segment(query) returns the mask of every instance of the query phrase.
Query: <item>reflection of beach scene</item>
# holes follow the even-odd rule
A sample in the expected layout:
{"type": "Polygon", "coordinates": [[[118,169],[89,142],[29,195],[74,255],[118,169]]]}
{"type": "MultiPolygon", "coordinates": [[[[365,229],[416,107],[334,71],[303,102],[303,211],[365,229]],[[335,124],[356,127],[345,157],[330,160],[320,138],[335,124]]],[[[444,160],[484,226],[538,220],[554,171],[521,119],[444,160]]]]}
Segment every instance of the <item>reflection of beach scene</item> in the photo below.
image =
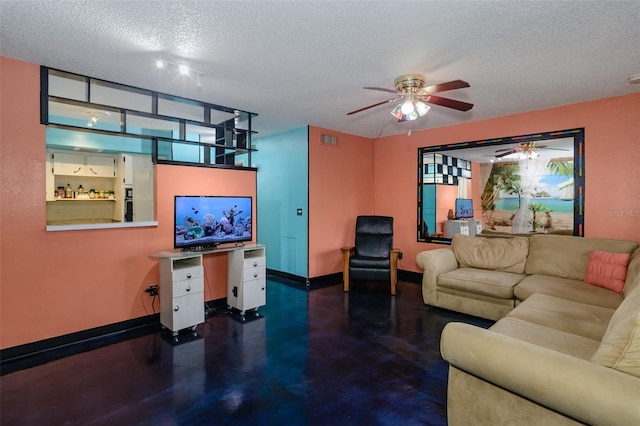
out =
{"type": "Polygon", "coordinates": [[[548,232],[556,230],[573,230],[574,200],[573,161],[561,160],[528,159],[516,162],[493,164],[482,194],[482,213],[485,226],[489,229],[515,233],[548,232]]]}
{"type": "MultiPolygon", "coordinates": [[[[573,205],[573,200],[563,200],[559,198],[535,198],[535,201],[543,205],[545,209],[548,209],[554,212],[573,213],[574,203],[573,205]]],[[[502,210],[515,211],[518,207],[518,199],[515,197],[507,197],[499,199],[495,204],[495,210],[502,210]]]]}

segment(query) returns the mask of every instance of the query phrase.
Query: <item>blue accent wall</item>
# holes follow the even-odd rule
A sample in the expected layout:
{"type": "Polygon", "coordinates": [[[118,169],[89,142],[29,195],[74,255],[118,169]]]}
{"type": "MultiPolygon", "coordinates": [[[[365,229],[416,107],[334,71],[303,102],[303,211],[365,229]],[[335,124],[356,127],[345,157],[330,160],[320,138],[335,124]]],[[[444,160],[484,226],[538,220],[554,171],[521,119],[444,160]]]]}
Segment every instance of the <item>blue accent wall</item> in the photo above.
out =
{"type": "Polygon", "coordinates": [[[257,242],[266,245],[266,260],[268,269],[308,278],[308,160],[308,128],[306,126],[277,135],[261,138],[254,138],[252,142],[259,150],[252,155],[252,162],[258,166],[257,179],[257,227],[258,231],[257,242]],[[302,215],[297,215],[298,208],[302,209],[302,215]]]}
{"type": "Polygon", "coordinates": [[[430,204],[436,200],[436,189],[437,189],[435,184],[423,184],[423,219],[426,224],[429,233],[436,233],[436,204],[430,204]]]}

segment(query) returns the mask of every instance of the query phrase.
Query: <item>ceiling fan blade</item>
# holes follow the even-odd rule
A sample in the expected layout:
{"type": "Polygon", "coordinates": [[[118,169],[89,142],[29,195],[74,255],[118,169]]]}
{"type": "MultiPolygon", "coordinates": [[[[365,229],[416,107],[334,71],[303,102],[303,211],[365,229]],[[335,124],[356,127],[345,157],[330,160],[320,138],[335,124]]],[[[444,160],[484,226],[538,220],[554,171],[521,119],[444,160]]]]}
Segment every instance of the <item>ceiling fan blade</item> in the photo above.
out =
{"type": "Polygon", "coordinates": [[[456,80],[448,82],[430,86],[422,89],[422,91],[430,94],[463,88],[470,87],[469,83],[465,81],[461,80],[456,80]]]}
{"type": "Polygon", "coordinates": [[[377,107],[377,106],[392,102],[398,100],[400,98],[396,98],[398,97],[387,100],[371,105],[352,111],[346,114],[348,115],[352,115],[371,108],[377,107]]]}
{"type": "Polygon", "coordinates": [[[515,153],[519,151],[513,149],[512,150],[508,150],[510,151],[494,156],[497,158],[501,158],[515,153]]]}
{"type": "Polygon", "coordinates": [[[536,147],[536,149],[554,150],[565,151],[570,151],[569,149],[559,148],[544,147],[540,146],[542,147],[536,147]]]}
{"type": "Polygon", "coordinates": [[[441,97],[432,95],[420,97],[423,101],[428,103],[450,108],[462,111],[466,111],[470,110],[473,106],[473,104],[441,97]]]}
{"type": "Polygon", "coordinates": [[[400,93],[397,90],[379,87],[364,87],[364,89],[370,90],[374,90],[387,92],[396,94],[400,93]]]}
{"type": "Polygon", "coordinates": [[[500,149],[495,151],[496,153],[510,151],[515,151],[515,149],[513,148],[508,148],[504,149],[500,149]]]}

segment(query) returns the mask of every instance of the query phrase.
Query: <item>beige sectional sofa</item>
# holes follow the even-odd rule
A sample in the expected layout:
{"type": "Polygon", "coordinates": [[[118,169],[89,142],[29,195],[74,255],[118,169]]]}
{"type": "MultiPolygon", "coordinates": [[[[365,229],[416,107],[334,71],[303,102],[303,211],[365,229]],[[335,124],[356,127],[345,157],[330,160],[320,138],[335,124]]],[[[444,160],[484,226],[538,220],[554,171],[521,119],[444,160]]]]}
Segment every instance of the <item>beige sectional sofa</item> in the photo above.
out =
{"type": "Polygon", "coordinates": [[[422,252],[417,255],[417,262],[424,270],[422,287],[424,303],[495,320],[495,324],[488,329],[461,323],[449,323],[441,334],[441,353],[450,365],[448,391],[448,420],[450,425],[564,424],[640,425],[640,249],[635,241],[599,239],[552,235],[534,235],[530,237],[498,238],[470,237],[455,235],[451,247],[422,252]],[[630,254],[621,293],[585,282],[585,274],[593,251],[630,254]]]}

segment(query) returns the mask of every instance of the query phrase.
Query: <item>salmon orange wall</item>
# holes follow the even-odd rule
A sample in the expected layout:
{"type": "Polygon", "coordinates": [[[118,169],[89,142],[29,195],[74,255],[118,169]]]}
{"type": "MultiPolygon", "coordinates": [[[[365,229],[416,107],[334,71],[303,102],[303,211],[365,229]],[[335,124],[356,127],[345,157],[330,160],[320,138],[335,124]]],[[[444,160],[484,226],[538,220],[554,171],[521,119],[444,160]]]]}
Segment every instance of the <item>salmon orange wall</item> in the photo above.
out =
{"type": "Polygon", "coordinates": [[[355,218],[359,215],[373,214],[373,143],[369,139],[309,126],[309,277],[313,278],[342,271],[342,256],[340,248],[344,246],[353,246],[355,239],[355,218]],[[321,133],[337,136],[337,145],[320,144],[321,133]]]}
{"type": "MultiPolygon", "coordinates": [[[[150,252],[172,248],[173,194],[227,194],[256,196],[255,172],[172,166],[156,166],[158,227],[50,232],[45,231],[45,128],[39,120],[39,66],[0,56],[0,140],[1,158],[0,253],[0,348],[6,348],[144,316],[152,313],[151,300],[143,291],[151,283],[158,282],[158,262],[148,257],[150,252]]],[[[205,299],[210,300],[226,297],[226,258],[222,255],[213,255],[205,259],[205,299]]]]}
{"type": "Polygon", "coordinates": [[[586,174],[585,193],[585,237],[595,237],[640,240],[640,151],[638,143],[640,132],[640,93],[572,105],[416,132],[411,137],[405,134],[383,138],[374,142],[374,209],[377,214],[387,214],[395,217],[396,236],[394,242],[405,254],[398,268],[411,271],[422,272],[415,262],[415,255],[420,251],[442,247],[438,245],[416,242],[417,148],[426,146],[585,127],[585,168],[586,174]]]}

